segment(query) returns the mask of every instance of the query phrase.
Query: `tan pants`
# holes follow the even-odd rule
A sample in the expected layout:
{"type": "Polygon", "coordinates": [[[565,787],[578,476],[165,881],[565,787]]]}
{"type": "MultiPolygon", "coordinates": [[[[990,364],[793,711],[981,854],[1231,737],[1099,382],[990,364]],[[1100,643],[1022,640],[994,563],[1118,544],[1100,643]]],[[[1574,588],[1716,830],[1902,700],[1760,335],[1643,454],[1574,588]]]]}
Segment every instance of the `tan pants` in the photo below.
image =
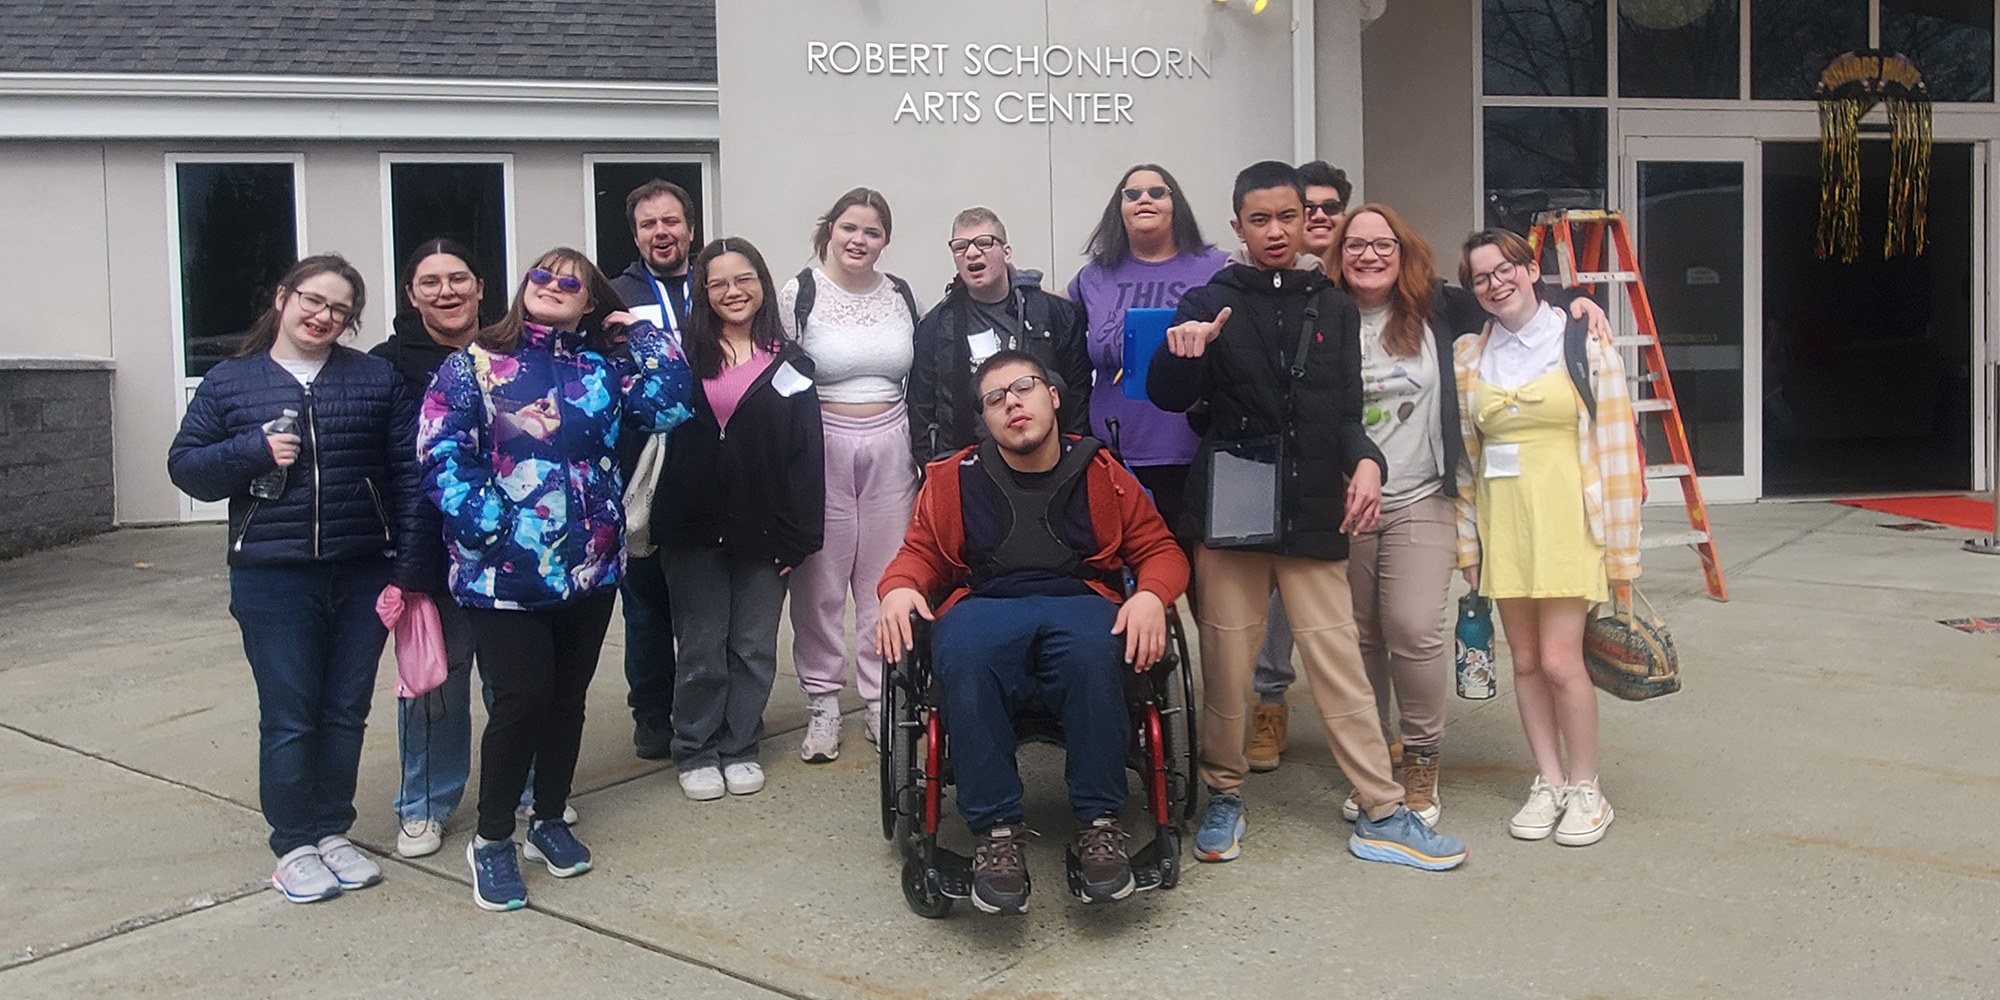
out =
{"type": "Polygon", "coordinates": [[[1199,547],[1194,565],[1201,597],[1198,619],[1204,682],[1201,778],[1218,792],[1239,793],[1246,771],[1245,746],[1254,664],[1264,637],[1269,594],[1275,583],[1287,609],[1306,678],[1337,764],[1357,789],[1361,806],[1371,819],[1384,819],[1403,803],[1404,792],[1393,776],[1374,695],[1360,657],[1346,563],[1199,547]]]}
{"type": "Polygon", "coordinates": [[[1450,584],[1457,557],[1455,516],[1451,500],[1440,493],[1383,515],[1374,530],[1353,535],[1348,571],[1359,632],[1360,653],[1373,689],[1385,738],[1429,755],[1437,751],[1444,728],[1445,707],[1451,672],[1446,613],[1450,584]],[[1391,728],[1391,697],[1400,716],[1399,730],[1391,728]]]}

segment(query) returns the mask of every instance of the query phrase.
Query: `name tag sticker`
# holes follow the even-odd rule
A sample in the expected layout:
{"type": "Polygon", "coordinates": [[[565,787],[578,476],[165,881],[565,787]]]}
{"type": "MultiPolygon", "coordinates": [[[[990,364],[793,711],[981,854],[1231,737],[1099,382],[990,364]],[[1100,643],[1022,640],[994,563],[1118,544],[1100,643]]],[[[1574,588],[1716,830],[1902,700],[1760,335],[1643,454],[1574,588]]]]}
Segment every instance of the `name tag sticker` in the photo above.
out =
{"type": "Polygon", "coordinates": [[[813,380],[796,370],[790,362],[784,362],[773,375],[771,384],[781,397],[791,397],[812,387],[813,380]]]}
{"type": "Polygon", "coordinates": [[[1520,443],[1508,443],[1488,445],[1483,449],[1485,478],[1492,479],[1518,477],[1522,475],[1520,461],[1520,443]]]}
{"type": "Polygon", "coordinates": [[[972,363],[975,367],[997,353],[1000,347],[996,333],[991,328],[968,336],[968,341],[972,363]]]}
{"type": "Polygon", "coordinates": [[[661,307],[657,304],[632,306],[627,310],[638,319],[643,320],[664,331],[668,329],[661,307]]]}

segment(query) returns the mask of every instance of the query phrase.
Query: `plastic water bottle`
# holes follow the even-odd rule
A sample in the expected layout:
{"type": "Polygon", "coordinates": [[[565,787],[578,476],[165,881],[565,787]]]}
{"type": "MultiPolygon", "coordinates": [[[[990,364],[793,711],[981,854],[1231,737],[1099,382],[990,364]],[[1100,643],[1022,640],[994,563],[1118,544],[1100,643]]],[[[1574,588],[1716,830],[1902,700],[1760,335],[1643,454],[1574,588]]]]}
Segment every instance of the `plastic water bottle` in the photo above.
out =
{"type": "MultiPolygon", "coordinates": [[[[278,499],[286,489],[289,467],[280,466],[258,476],[251,483],[250,492],[253,497],[264,499],[278,499]]],[[[298,433],[298,411],[288,408],[282,411],[280,416],[265,426],[266,435],[298,433]]]]}
{"type": "Polygon", "coordinates": [[[1461,598],[1455,632],[1456,642],[1456,683],[1458,696],[1472,700],[1484,700],[1496,697],[1497,691],[1494,658],[1494,626],[1491,614],[1491,601],[1475,591],[1461,598]]]}

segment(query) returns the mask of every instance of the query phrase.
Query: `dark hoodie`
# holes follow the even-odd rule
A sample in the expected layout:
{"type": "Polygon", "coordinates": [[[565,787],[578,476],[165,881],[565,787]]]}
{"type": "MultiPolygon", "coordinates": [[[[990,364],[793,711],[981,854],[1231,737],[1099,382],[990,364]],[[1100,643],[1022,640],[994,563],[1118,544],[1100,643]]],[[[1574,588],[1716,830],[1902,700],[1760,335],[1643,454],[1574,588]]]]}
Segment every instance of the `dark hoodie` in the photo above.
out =
{"type": "Polygon", "coordinates": [[[1348,539],[1339,530],[1345,515],[1345,481],[1361,459],[1372,459],[1386,475],[1386,462],[1363,428],[1358,311],[1349,297],[1333,286],[1314,262],[1308,270],[1267,271],[1232,262],[1202,286],[1185,292],[1174,322],[1211,321],[1227,306],[1233,314],[1201,357],[1181,359],[1162,346],[1151,363],[1147,383],[1149,398],[1166,410],[1183,412],[1206,400],[1210,419],[1203,446],[1189,472],[1180,533],[1201,539],[1206,518],[1211,443],[1282,434],[1285,441],[1283,539],[1267,549],[1277,554],[1334,561],[1347,559],[1348,539]],[[1308,299],[1320,302],[1315,330],[1291,408],[1286,405],[1287,387],[1308,299]]]}
{"type": "MultiPolygon", "coordinates": [[[[440,343],[433,339],[417,315],[399,315],[394,319],[392,336],[369,351],[370,355],[388,360],[406,382],[411,400],[421,400],[429,389],[435,372],[458,349],[440,343]]],[[[416,516],[423,522],[417,535],[420,544],[411,564],[417,568],[420,589],[435,595],[449,594],[446,576],[447,561],[442,539],[443,532],[440,512],[434,505],[424,502],[416,516]]],[[[415,434],[414,409],[409,433],[415,434]]]]}
{"type": "MultiPolygon", "coordinates": [[[[968,338],[990,325],[981,319],[961,281],[953,279],[943,300],[916,325],[914,358],[907,391],[913,452],[920,466],[978,442],[981,414],[971,377],[975,367],[968,338]]],[[[1022,350],[1038,359],[1062,384],[1058,420],[1062,434],[1089,435],[1088,404],[1094,368],[1088,354],[1088,323],[1082,307],[1042,290],[1038,271],[1015,269],[1012,276],[1012,315],[1020,326],[1018,332],[996,330],[1000,347],[1022,350]]]]}

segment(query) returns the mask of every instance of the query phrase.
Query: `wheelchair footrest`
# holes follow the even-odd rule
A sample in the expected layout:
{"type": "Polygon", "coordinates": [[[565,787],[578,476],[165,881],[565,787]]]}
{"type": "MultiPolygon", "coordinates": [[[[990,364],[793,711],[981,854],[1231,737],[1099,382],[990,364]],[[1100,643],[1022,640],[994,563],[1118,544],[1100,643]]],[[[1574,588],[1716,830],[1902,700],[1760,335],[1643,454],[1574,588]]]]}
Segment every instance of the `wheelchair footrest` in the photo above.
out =
{"type": "Polygon", "coordinates": [[[940,847],[934,848],[931,858],[932,871],[940,894],[951,899],[967,899],[971,897],[973,876],[972,859],[940,847]]]}

